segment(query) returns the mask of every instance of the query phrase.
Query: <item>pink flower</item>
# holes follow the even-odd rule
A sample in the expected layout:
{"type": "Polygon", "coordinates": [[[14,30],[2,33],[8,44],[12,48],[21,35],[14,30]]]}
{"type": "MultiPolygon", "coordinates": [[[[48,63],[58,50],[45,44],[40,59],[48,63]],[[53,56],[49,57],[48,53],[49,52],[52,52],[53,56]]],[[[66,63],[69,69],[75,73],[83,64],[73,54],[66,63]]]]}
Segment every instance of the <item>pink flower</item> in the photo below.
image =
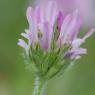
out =
{"type": "MultiPolygon", "coordinates": [[[[86,54],[87,50],[87,49],[79,47],[85,42],[85,40],[93,34],[94,30],[95,29],[91,29],[91,31],[86,34],[83,38],[78,38],[78,35],[80,31],[80,28],[82,24],[82,19],[79,14],[79,11],[77,10],[72,13],[70,13],[65,16],[64,17],[64,12],[58,10],[58,3],[52,1],[48,1],[46,5],[44,2],[43,6],[37,6],[36,8],[28,7],[27,11],[26,13],[29,25],[29,29],[26,30],[26,32],[21,34],[22,36],[28,40],[28,42],[27,44],[24,40],[20,39],[18,44],[25,49],[28,54],[30,47],[32,46],[34,48],[39,44],[43,51],[47,51],[51,52],[52,51],[51,46],[52,48],[53,44],[56,44],[57,48],[67,48],[67,46],[69,46],[69,50],[68,48],[64,53],[63,51],[64,55],[65,53],[64,58],[76,59],[81,57],[79,56],[82,54],[86,54]],[[54,38],[56,33],[57,37],[57,39],[54,38]]],[[[54,48],[56,48],[55,46],[54,48]]]]}
{"type": "Polygon", "coordinates": [[[21,42],[23,41],[21,40],[20,39],[18,44],[24,48],[25,48],[25,49],[30,47],[31,44],[33,47],[38,43],[39,43],[41,47],[45,49],[49,49],[51,47],[51,43],[53,31],[53,29],[55,22],[56,19],[58,14],[56,3],[51,1],[52,2],[48,2],[47,5],[41,7],[41,6],[39,7],[38,5],[37,7],[33,9],[32,7],[28,7],[27,11],[26,13],[29,24],[29,28],[26,33],[23,33],[22,36],[25,36],[23,37],[28,38],[28,42],[30,43],[23,42],[25,41],[21,42]],[[41,37],[38,36],[40,35],[41,37]]]}

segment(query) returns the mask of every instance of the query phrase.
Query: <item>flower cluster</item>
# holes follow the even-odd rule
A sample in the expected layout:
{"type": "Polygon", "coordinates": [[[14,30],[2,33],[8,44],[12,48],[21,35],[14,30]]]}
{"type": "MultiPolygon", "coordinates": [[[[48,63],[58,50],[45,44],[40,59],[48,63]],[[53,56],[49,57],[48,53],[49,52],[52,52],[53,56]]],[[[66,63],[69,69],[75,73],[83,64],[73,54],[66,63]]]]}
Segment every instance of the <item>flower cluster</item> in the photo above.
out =
{"type": "Polygon", "coordinates": [[[73,13],[67,14],[65,17],[62,12],[59,11],[57,7],[57,3],[53,2],[54,1],[50,1],[44,6],[38,6],[34,8],[30,7],[29,6],[26,13],[29,25],[29,27],[26,31],[25,29],[25,33],[21,33],[21,34],[25,39],[26,40],[20,39],[19,40],[18,44],[22,47],[24,48],[27,59],[29,59],[31,64],[32,64],[32,67],[36,73],[42,75],[40,76],[45,76],[45,78],[49,78],[55,75],[62,69],[66,66],[65,65],[67,66],[68,63],[65,63],[66,60],[70,60],[69,64],[72,61],[80,58],[82,54],[86,54],[87,53],[87,49],[86,48],[82,48],[81,46],[85,41],[88,38],[93,34],[94,30],[95,29],[92,29],[88,32],[86,33],[84,37],[80,38],[78,38],[78,35],[80,31],[80,28],[82,24],[82,20],[77,9],[73,13]]]}

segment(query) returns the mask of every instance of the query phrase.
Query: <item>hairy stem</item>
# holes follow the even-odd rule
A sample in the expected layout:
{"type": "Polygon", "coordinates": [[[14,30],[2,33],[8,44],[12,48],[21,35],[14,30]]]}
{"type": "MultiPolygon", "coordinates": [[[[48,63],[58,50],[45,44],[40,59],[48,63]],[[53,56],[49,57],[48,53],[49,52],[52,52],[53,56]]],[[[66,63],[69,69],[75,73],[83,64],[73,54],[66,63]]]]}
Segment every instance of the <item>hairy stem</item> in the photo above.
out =
{"type": "Polygon", "coordinates": [[[33,94],[31,95],[45,95],[46,85],[47,87],[47,81],[46,81],[39,77],[36,77],[34,87],[33,94]]]}

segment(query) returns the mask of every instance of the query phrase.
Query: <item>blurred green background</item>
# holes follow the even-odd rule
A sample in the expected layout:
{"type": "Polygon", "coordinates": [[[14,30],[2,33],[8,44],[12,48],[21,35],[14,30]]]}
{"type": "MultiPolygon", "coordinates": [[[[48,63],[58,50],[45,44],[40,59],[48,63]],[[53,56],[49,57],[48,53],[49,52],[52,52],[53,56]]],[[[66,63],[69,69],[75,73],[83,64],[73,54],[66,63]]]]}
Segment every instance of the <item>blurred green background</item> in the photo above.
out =
{"type": "MultiPolygon", "coordinates": [[[[20,33],[24,31],[25,27],[26,29],[28,25],[25,14],[26,8],[28,4],[28,1],[26,0],[0,0],[0,95],[31,95],[32,91],[32,87],[34,82],[34,78],[33,76],[30,72],[26,70],[24,63],[23,57],[22,56],[22,52],[21,48],[17,45],[18,39],[19,37],[20,39],[20,33]]],[[[47,94],[45,95],[95,95],[95,43],[95,32],[94,34],[91,38],[86,41],[88,42],[83,45],[88,48],[88,54],[82,57],[82,59],[76,64],[64,72],[63,76],[57,77],[49,82],[49,84],[47,88],[47,94]]]]}

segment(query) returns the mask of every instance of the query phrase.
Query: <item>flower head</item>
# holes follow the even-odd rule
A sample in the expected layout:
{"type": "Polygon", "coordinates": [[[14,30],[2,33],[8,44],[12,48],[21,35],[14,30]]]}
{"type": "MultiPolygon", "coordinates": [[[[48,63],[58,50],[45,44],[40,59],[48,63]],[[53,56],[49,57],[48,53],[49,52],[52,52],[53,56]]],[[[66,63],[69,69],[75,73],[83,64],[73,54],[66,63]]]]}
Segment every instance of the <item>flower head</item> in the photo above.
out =
{"type": "Polygon", "coordinates": [[[93,34],[94,30],[95,29],[91,29],[83,38],[78,38],[78,35],[80,31],[80,28],[82,24],[82,20],[77,9],[72,13],[66,15],[68,16],[64,16],[62,12],[58,10],[57,5],[57,3],[52,1],[48,1],[47,5],[42,6],[38,6],[34,8],[30,7],[28,7],[26,14],[29,25],[29,29],[25,30],[25,33],[20,34],[26,39],[27,39],[27,42],[21,39],[19,40],[18,44],[22,47],[23,47],[26,52],[26,54],[32,63],[32,67],[35,67],[36,69],[37,74],[41,73],[41,75],[46,77],[47,78],[51,77],[60,71],[65,65],[65,61],[69,59],[72,61],[80,58],[82,54],[86,54],[87,53],[87,49],[85,48],[81,48],[81,46],[85,41],[85,40],[93,34]]]}

